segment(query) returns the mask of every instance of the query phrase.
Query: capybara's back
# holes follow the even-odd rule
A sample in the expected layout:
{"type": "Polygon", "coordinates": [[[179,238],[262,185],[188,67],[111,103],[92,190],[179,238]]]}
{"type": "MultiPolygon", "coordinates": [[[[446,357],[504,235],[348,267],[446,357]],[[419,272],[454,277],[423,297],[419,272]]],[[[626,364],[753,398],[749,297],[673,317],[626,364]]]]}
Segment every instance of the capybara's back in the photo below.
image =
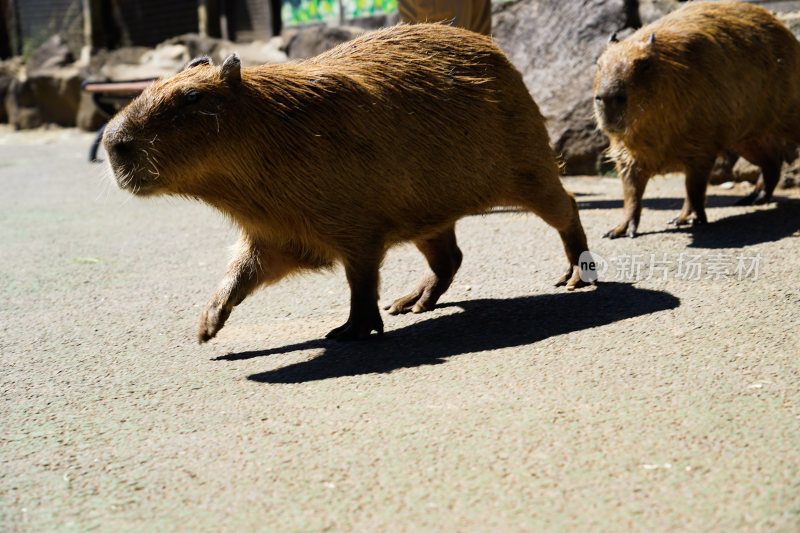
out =
{"type": "Polygon", "coordinates": [[[581,285],[577,256],[587,249],[574,200],[561,186],[555,155],[550,147],[543,120],[519,73],[487,37],[444,25],[412,25],[373,32],[304,62],[242,69],[234,55],[218,68],[201,58],[173,78],[155,83],[109,124],[104,141],[120,185],[138,194],[172,193],[200,198],[229,215],[243,229],[239,254],[202,318],[201,341],[215,335],[232,308],[252,290],[299,268],[319,268],[342,261],[352,290],[350,320],[331,334],[340,339],[363,337],[383,328],[377,309],[377,270],[386,249],[394,243],[411,240],[421,249],[433,270],[411,294],[395,302],[390,312],[421,311],[431,308],[450,283],[462,259],[453,235],[456,219],[500,205],[518,206],[533,210],[561,232],[571,267],[561,282],[571,287],[581,285]]]}
{"type": "Polygon", "coordinates": [[[784,148],[778,139],[800,142],[800,46],[791,32],[766,9],[742,2],[692,2],[634,33],[622,42],[611,42],[600,59],[594,88],[596,113],[599,124],[611,141],[610,155],[616,160],[625,186],[626,212],[624,223],[608,232],[612,237],[635,232],[641,208],[641,196],[650,176],[662,171],[682,170],[687,172],[687,199],[682,213],[673,223],[706,222],[704,209],[706,184],[715,156],[722,150],[731,149],[763,168],[765,181],[760,184],[761,194],[756,193],[748,201],[764,201],[769,199],[777,182],[784,148]]]}
{"type": "MultiPolygon", "coordinates": [[[[531,183],[530,175],[557,177],[558,171],[542,118],[520,75],[487,38],[442,25],[409,26],[370,34],[301,63],[244,70],[243,77],[256,92],[241,112],[253,134],[269,145],[266,152],[281,151],[280,169],[267,169],[271,187],[292,192],[300,180],[305,189],[325,193],[295,200],[279,218],[296,217],[298,202],[309,202],[304,211],[315,214],[317,232],[320,215],[330,210],[350,209],[367,228],[390,228],[390,241],[407,240],[432,227],[451,223],[464,214],[480,212],[494,205],[519,204],[519,187],[531,183]],[[255,128],[248,116],[265,117],[255,128]],[[260,109],[251,108],[254,102],[264,104],[260,109]]],[[[321,235],[327,244],[331,237],[344,238],[337,219],[330,235],[321,235]]],[[[250,136],[239,138],[240,149],[249,152],[254,144],[250,136]]]]}

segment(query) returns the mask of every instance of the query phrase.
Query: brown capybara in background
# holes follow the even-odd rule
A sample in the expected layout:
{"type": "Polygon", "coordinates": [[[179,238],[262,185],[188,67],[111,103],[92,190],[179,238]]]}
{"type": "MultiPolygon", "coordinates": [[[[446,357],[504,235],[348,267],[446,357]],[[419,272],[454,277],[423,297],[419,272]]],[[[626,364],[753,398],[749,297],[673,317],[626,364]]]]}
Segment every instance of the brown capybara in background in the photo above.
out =
{"type": "Polygon", "coordinates": [[[558,283],[573,288],[582,285],[578,260],[587,245],[574,198],[562,187],[556,160],[540,113],[517,71],[488,37],[450,26],[422,24],[395,27],[367,34],[307,61],[242,69],[235,54],[217,68],[206,59],[195,60],[175,77],[155,82],[107,125],[103,142],[119,186],[137,195],[170,194],[201,199],[229,216],[242,229],[237,249],[227,273],[202,315],[198,339],[205,341],[216,335],[234,307],[255,289],[300,269],[323,269],[341,261],[352,292],[348,322],[327,335],[340,340],[363,338],[384,328],[377,304],[379,267],[389,246],[411,240],[424,255],[432,271],[407,295],[393,302],[389,313],[430,310],[450,284],[462,260],[453,229],[458,218],[499,206],[519,206],[535,213],[560,232],[570,268],[558,283]]]}
{"type": "Polygon", "coordinates": [[[740,2],[693,2],[638,30],[622,42],[612,40],[600,58],[594,85],[595,111],[598,124],[610,139],[609,155],[616,161],[624,192],[624,218],[620,224],[606,233],[605,237],[634,236],[640,219],[643,193],[650,177],[659,172],[682,171],[686,172],[686,197],[682,212],[670,222],[677,225],[707,222],[705,206],[707,184],[717,153],[729,148],[761,168],[762,176],[753,194],[743,200],[747,203],[764,203],[770,200],[779,179],[785,141],[800,143],[800,46],[791,32],[764,8],[740,2]]]}

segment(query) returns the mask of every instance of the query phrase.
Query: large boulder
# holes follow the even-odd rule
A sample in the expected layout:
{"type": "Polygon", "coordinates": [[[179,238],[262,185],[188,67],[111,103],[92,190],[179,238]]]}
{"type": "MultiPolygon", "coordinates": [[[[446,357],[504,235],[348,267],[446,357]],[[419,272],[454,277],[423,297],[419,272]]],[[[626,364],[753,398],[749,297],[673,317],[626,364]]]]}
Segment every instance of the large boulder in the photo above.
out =
{"type": "Polygon", "coordinates": [[[75,59],[71,51],[63,37],[59,34],[54,34],[35,50],[32,53],[25,66],[30,70],[34,70],[51,69],[65,66],[73,63],[75,59]]]}
{"type": "MultiPolygon", "coordinates": [[[[759,5],[775,13],[785,13],[800,10],[800,1],[796,0],[745,0],[749,3],[759,5]]],[[[711,1],[723,1],[721,0],[708,0],[711,1]]]]}
{"type": "Polygon", "coordinates": [[[22,69],[22,62],[21,58],[17,57],[0,62],[0,123],[6,123],[10,120],[6,108],[6,99],[13,84],[19,73],[22,69]]]}
{"type": "Polygon", "coordinates": [[[4,94],[5,114],[8,122],[18,129],[28,129],[49,123],[67,126],[74,126],[80,97],[80,85],[83,74],[75,64],[72,54],[60,35],[54,35],[33,52],[24,69],[19,69],[0,84],[5,86],[4,94]]]}
{"type": "Polygon", "coordinates": [[[289,60],[283,48],[283,38],[275,37],[267,41],[255,41],[244,43],[236,43],[223,39],[209,37],[196,34],[185,34],[166,41],[160,46],[169,45],[178,45],[185,46],[190,58],[209,56],[215,63],[220,64],[231,54],[235,52],[239,55],[242,65],[246,67],[271,63],[282,63],[289,60]]]}
{"type": "Polygon", "coordinates": [[[16,78],[12,78],[8,87],[4,103],[9,122],[16,129],[30,129],[38,127],[44,124],[41,113],[39,111],[31,86],[16,78]]]}
{"type": "Polygon", "coordinates": [[[67,67],[49,68],[29,72],[20,79],[12,79],[5,98],[5,105],[9,123],[17,129],[30,129],[46,124],[55,124],[63,126],[74,126],[80,99],[82,75],[78,67],[68,66],[67,67]]]}
{"type": "Polygon", "coordinates": [[[364,28],[353,26],[329,26],[320,25],[307,27],[296,31],[286,33],[287,44],[286,49],[289,59],[303,59],[315,56],[337,45],[350,40],[365,32],[364,28]]]}
{"type": "Polygon", "coordinates": [[[678,0],[638,0],[638,8],[640,20],[642,25],[648,24],[660,18],[666,14],[681,6],[682,2],[678,0]]]}
{"type": "Polygon", "coordinates": [[[283,42],[279,37],[266,42],[258,41],[247,43],[234,43],[230,41],[193,34],[186,34],[169,39],[152,49],[140,47],[123,48],[112,52],[101,52],[92,59],[90,72],[92,81],[118,81],[135,80],[170,76],[176,73],[192,59],[202,56],[207,56],[220,65],[228,55],[235,52],[239,54],[242,63],[245,67],[268,63],[280,63],[288,60],[286,53],[282,50],[283,42]]]}
{"type": "Polygon", "coordinates": [[[604,49],[611,34],[624,29],[630,23],[624,0],[521,0],[496,6],[493,19],[493,34],[496,42],[522,74],[524,80],[546,119],[553,147],[564,157],[567,172],[573,174],[596,174],[600,155],[608,142],[597,129],[593,120],[592,89],[597,59],[604,49]]]}

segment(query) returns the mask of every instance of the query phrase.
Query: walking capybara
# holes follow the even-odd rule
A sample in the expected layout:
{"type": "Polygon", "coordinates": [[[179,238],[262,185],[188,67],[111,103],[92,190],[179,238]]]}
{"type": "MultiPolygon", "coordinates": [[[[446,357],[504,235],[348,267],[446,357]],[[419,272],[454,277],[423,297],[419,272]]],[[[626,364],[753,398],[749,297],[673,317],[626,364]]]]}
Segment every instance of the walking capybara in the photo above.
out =
{"type": "Polygon", "coordinates": [[[646,184],[654,173],[683,170],[686,174],[686,197],[682,212],[669,222],[677,225],[707,222],[705,200],[708,179],[717,154],[729,148],[761,168],[762,176],[754,192],[740,203],[768,203],[778,181],[785,147],[784,141],[800,143],[800,45],[790,31],[764,8],[741,2],[692,2],[639,30],[623,41],[612,40],[600,58],[594,85],[594,103],[597,122],[610,139],[609,155],[615,160],[623,185],[624,217],[620,224],[606,233],[605,237],[634,236],[639,223],[646,184]]]}
{"type": "Polygon", "coordinates": [[[574,197],[563,189],[542,116],[518,73],[489,37],[444,25],[404,25],[370,33],[306,61],[242,69],[235,54],[217,68],[206,57],[193,61],[177,76],[156,82],[108,123],[103,141],[119,186],[137,195],[172,194],[203,200],[226,214],[242,232],[229,270],[202,314],[198,340],[214,338],[234,307],[255,289],[300,269],[321,269],[342,262],[351,291],[349,320],[327,336],[341,340],[364,338],[384,328],[377,304],[379,268],[388,246],[411,240],[426,257],[431,270],[409,294],[393,302],[389,313],[430,310],[450,284],[462,260],[453,229],[458,218],[500,205],[519,206],[534,212],[560,232],[570,267],[557,283],[572,288],[583,285],[577,260],[588,249],[574,197]]]}

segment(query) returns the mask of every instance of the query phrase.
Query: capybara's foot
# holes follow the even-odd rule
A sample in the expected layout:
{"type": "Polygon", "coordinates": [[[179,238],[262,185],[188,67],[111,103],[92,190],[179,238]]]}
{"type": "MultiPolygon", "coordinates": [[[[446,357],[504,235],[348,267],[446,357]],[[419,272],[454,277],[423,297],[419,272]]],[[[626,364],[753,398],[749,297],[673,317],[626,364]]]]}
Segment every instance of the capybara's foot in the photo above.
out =
{"type": "Polygon", "coordinates": [[[209,304],[204,310],[201,316],[200,324],[198,334],[198,339],[199,343],[204,343],[216,336],[217,332],[222,328],[231,311],[226,309],[219,305],[209,304]]]}
{"type": "Polygon", "coordinates": [[[590,285],[591,283],[584,281],[581,277],[581,270],[579,265],[571,265],[567,270],[567,272],[557,281],[556,286],[566,286],[567,290],[572,290],[590,285]]]}
{"type": "Polygon", "coordinates": [[[389,314],[394,315],[411,312],[414,313],[421,313],[433,309],[440,296],[446,289],[449,284],[442,284],[434,274],[423,279],[412,292],[394,301],[392,305],[386,307],[389,314]],[[446,286],[442,290],[442,285],[446,286]]]}
{"type": "Polygon", "coordinates": [[[688,215],[682,214],[670,219],[667,223],[668,225],[672,225],[676,227],[685,226],[689,226],[693,227],[707,222],[705,216],[701,217],[696,214],[690,214],[688,215]]]}
{"type": "Polygon", "coordinates": [[[395,300],[391,305],[384,308],[388,311],[388,314],[393,315],[408,313],[408,312],[419,313],[431,309],[433,305],[428,306],[422,298],[425,289],[417,288],[412,292],[402,297],[395,300]]]}
{"type": "Polygon", "coordinates": [[[637,225],[631,220],[622,223],[616,227],[610,230],[603,235],[604,238],[610,238],[612,239],[624,236],[631,238],[634,238],[636,234],[637,225]]]}
{"type": "Polygon", "coordinates": [[[768,195],[765,190],[754,190],[753,192],[737,201],[735,205],[763,205],[768,203],[772,200],[771,195],[768,195]]]}
{"type": "Polygon", "coordinates": [[[378,335],[382,335],[384,331],[383,328],[383,322],[376,307],[374,316],[360,318],[351,316],[345,324],[330,331],[325,337],[339,341],[363,340],[370,337],[372,331],[376,331],[378,335]]]}
{"type": "Polygon", "coordinates": [[[693,214],[681,214],[667,221],[667,224],[677,227],[684,226],[693,226],[698,223],[697,217],[693,214]]]}

